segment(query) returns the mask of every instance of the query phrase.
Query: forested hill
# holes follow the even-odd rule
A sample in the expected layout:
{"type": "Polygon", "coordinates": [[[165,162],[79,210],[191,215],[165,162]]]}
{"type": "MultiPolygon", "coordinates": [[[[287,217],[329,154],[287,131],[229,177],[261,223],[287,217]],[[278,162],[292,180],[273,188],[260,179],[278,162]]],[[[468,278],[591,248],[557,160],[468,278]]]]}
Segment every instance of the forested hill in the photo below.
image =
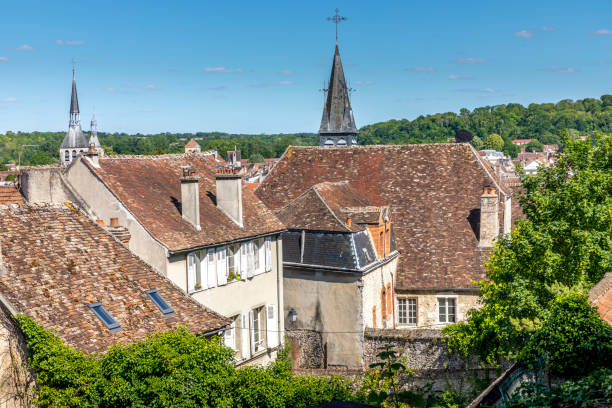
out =
{"type": "MultiPolygon", "coordinates": [[[[512,104],[480,107],[473,110],[463,109],[457,114],[452,112],[421,116],[411,121],[406,119],[388,121],[365,126],[360,129],[359,144],[394,144],[446,142],[455,135],[457,130],[466,129],[476,136],[471,144],[480,149],[486,136],[499,133],[503,140],[503,151],[515,155],[516,149],[510,140],[529,138],[537,139],[544,144],[559,143],[562,130],[568,129],[574,135],[582,135],[597,130],[607,133],[612,133],[612,95],[605,95],[598,99],[590,98],[575,101],[563,100],[556,103],[531,104],[527,107],[517,104],[512,104]]],[[[241,150],[243,157],[258,161],[266,157],[279,157],[288,145],[318,145],[318,135],[311,133],[265,135],[230,134],[221,132],[195,133],[163,133],[151,135],[116,133],[99,133],[99,138],[108,154],[153,154],[182,152],[185,142],[195,137],[204,149],[216,149],[222,154],[236,146],[241,150]]],[[[58,161],[58,153],[65,131],[52,132],[9,132],[0,135],[0,163],[17,163],[20,151],[22,164],[28,165],[52,163],[58,161]]]]}
{"type": "Polygon", "coordinates": [[[564,100],[555,103],[531,104],[527,107],[519,104],[511,104],[479,107],[473,110],[461,109],[459,114],[452,112],[421,116],[411,121],[406,119],[388,121],[365,126],[360,131],[359,143],[364,144],[402,144],[432,142],[446,142],[448,138],[454,137],[456,131],[464,128],[482,140],[485,136],[495,133],[507,140],[534,138],[545,144],[559,143],[559,133],[567,128],[572,133],[586,134],[596,130],[608,133],[612,130],[612,95],[603,95],[600,99],[588,98],[576,101],[564,100]]]}

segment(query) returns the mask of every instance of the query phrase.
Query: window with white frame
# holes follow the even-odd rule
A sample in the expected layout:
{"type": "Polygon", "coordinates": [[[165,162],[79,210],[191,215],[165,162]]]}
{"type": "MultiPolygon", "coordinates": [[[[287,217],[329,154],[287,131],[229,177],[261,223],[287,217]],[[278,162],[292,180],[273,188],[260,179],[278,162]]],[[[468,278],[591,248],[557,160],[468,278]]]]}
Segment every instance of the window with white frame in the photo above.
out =
{"type": "Polygon", "coordinates": [[[265,325],[264,307],[257,307],[259,308],[252,309],[249,314],[250,322],[251,344],[251,353],[254,354],[264,349],[265,349],[264,335],[265,331],[264,325],[265,325]]]}
{"type": "Polygon", "coordinates": [[[253,270],[254,274],[258,274],[262,272],[263,266],[261,261],[262,245],[261,239],[258,239],[253,241],[253,246],[252,244],[253,252],[253,259],[254,261],[253,266],[253,270]]]}
{"type": "Polygon", "coordinates": [[[417,324],[417,298],[398,298],[398,320],[399,324],[413,325],[417,324]]]}
{"type": "Polygon", "coordinates": [[[227,251],[227,277],[228,281],[240,279],[240,248],[241,248],[240,244],[237,244],[228,246],[227,251]]]}
{"type": "Polygon", "coordinates": [[[271,270],[272,268],[272,264],[271,243],[271,237],[266,237],[265,240],[265,270],[266,272],[271,270]]]}
{"type": "Polygon", "coordinates": [[[438,297],[438,301],[439,323],[454,323],[456,320],[456,297],[438,297]]]}
{"type": "Polygon", "coordinates": [[[238,316],[233,316],[231,319],[232,322],[229,328],[225,330],[224,335],[224,344],[228,347],[234,350],[237,350],[236,339],[236,323],[238,319],[238,316]]]}
{"type": "Polygon", "coordinates": [[[227,282],[227,257],[226,259],[227,251],[227,247],[224,246],[220,247],[216,247],[215,251],[217,255],[216,265],[217,269],[217,281],[218,285],[225,285],[227,282]]]}

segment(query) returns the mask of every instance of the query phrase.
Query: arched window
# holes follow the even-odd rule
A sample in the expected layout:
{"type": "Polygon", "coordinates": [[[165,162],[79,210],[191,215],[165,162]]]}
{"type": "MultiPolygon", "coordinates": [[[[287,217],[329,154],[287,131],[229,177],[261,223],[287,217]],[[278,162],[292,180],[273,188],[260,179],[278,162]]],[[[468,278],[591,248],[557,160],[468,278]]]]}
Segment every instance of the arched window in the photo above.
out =
{"type": "Polygon", "coordinates": [[[337,145],[347,145],[347,143],[345,139],[344,138],[340,138],[337,143],[337,145]]]}
{"type": "Polygon", "coordinates": [[[384,321],[386,317],[387,308],[386,301],[386,289],[383,287],[381,291],[381,310],[382,320],[384,321]]]}
{"type": "Polygon", "coordinates": [[[80,150],[79,153],[82,154],[83,152],[83,150],[80,150]]]}
{"type": "Polygon", "coordinates": [[[65,150],[64,153],[64,159],[66,162],[70,161],[70,152],[67,150],[65,150]]]}
{"type": "Polygon", "coordinates": [[[75,159],[76,157],[76,150],[73,150],[72,153],[72,158],[75,159]]]}

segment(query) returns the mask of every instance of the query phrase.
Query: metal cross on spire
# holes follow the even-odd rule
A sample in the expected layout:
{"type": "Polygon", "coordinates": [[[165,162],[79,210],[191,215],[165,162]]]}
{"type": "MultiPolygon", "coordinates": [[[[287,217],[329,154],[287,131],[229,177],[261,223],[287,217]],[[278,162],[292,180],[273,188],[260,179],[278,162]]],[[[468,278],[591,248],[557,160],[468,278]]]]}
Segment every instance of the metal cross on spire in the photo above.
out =
{"type": "Polygon", "coordinates": [[[332,21],[335,23],[336,27],[336,43],[338,43],[338,26],[341,21],[346,21],[347,19],[348,18],[339,15],[339,10],[337,7],[335,10],[336,14],[332,17],[328,17],[327,19],[328,21],[332,21]]]}

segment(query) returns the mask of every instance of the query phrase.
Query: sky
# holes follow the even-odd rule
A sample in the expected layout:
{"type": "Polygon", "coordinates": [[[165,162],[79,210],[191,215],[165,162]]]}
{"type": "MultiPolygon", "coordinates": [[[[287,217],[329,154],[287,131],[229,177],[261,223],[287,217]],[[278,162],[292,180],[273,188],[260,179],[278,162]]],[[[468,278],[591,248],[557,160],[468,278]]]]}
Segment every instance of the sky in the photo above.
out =
{"type": "Polygon", "coordinates": [[[72,72],[74,59],[82,121],[86,130],[95,110],[99,131],[136,133],[217,131],[243,133],[317,132],[320,122],[323,104],[322,84],[329,79],[335,40],[335,23],[326,20],[338,8],[347,19],[339,25],[339,46],[347,80],[354,89],[351,100],[358,127],[391,119],[413,119],[422,115],[507,103],[538,103],[598,96],[612,92],[612,5],[609,0],[569,1],[565,0],[495,1],[391,1],[381,2],[350,0],[293,2],[249,1],[59,1],[2,1],[0,20],[0,131],[59,131],[67,128],[72,72]]]}

